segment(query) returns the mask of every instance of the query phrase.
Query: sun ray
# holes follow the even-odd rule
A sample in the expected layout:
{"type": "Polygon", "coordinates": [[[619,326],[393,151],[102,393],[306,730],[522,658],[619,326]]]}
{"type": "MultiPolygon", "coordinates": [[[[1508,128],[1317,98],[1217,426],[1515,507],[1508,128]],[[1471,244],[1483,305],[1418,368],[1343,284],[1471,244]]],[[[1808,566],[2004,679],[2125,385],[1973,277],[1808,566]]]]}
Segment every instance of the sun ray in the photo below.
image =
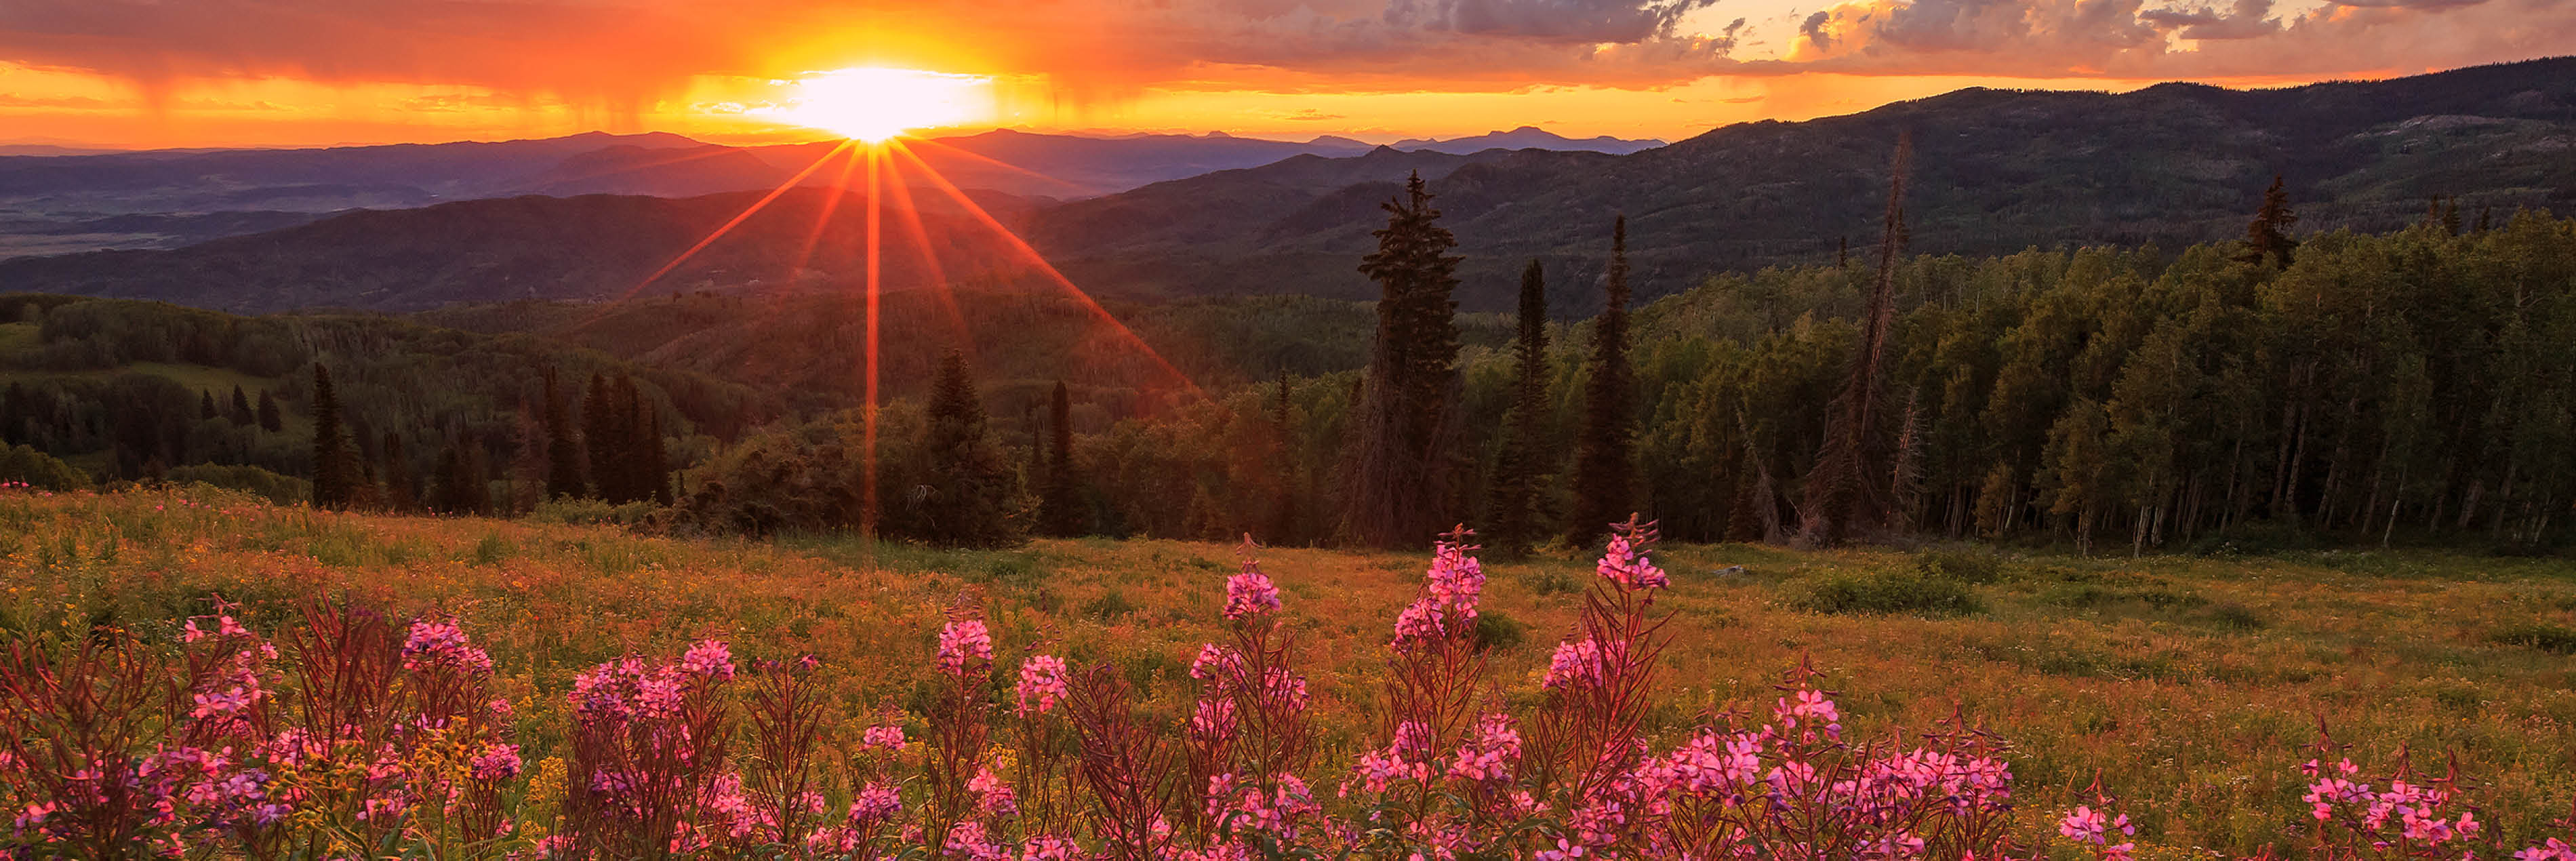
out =
{"type": "Polygon", "coordinates": [[[843,148],[854,146],[853,142],[845,141],[807,166],[686,250],[627,290],[620,296],[620,300],[631,298],[655,281],[671,272],[789,190],[799,185],[843,148]]]}
{"type": "Polygon", "coordinates": [[[910,143],[929,146],[988,165],[1012,171],[1027,177],[1060,185],[1071,191],[1091,191],[1086,186],[994,158],[926,137],[906,137],[910,143]]]}
{"type": "Polygon", "coordinates": [[[850,183],[857,169],[861,154],[858,147],[836,147],[834,152],[848,151],[849,156],[842,164],[840,171],[828,187],[830,191],[825,197],[818,212],[813,228],[807,233],[787,274],[789,283],[794,283],[796,275],[802,271],[830,224],[844,198],[849,192],[850,183]]]}
{"type": "Polygon", "coordinates": [[[944,269],[929,238],[907,184],[901,180],[899,163],[889,162],[888,173],[894,177],[887,185],[888,192],[898,205],[895,210],[915,248],[922,256],[932,275],[925,283],[939,302],[961,349],[971,362],[976,356],[971,329],[944,275],[944,269]]]}
{"type": "Polygon", "coordinates": [[[1095,317],[1108,325],[1193,397],[1205,399],[1206,393],[1157,351],[1056,268],[1029,244],[905,147],[901,140],[888,141],[884,149],[907,158],[922,168],[923,175],[1007,244],[1029,263],[1078,301],[1095,317]]]}

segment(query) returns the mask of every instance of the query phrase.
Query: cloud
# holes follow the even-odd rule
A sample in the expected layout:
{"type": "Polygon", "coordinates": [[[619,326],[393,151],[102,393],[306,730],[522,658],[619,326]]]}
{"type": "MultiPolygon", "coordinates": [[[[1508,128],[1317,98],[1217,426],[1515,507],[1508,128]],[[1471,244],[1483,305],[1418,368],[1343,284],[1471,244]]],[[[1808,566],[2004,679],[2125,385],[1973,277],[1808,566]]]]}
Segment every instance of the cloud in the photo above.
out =
{"type": "Polygon", "coordinates": [[[169,106],[176,81],[275,77],[330,83],[394,83],[461,87],[487,96],[430,97],[413,108],[448,113],[517,104],[634,112],[657,103],[742,101],[749,95],[693,93],[694,83],[711,77],[770,78],[869,62],[1011,76],[1063,104],[1115,101],[1142,92],[1507,92],[1563,85],[1658,90],[1713,76],[1831,74],[2158,78],[2366,76],[2576,52],[2576,0],[2338,0],[2291,14],[2265,0],[1850,0],[1812,13],[1695,32],[1691,24],[1732,7],[1701,0],[1012,0],[1009,10],[954,0],[765,0],[759,3],[644,0],[8,0],[0,18],[0,61],[83,70],[136,82],[148,100],[169,106]],[[1787,49],[1780,57],[1739,56],[1764,36],[1787,49]]]}
{"type": "Polygon", "coordinates": [[[1417,25],[1471,35],[1521,37],[1561,43],[1626,43],[1671,36],[1682,15],[1710,4],[1715,0],[1428,0],[1428,10],[1416,5],[1420,0],[1395,0],[1387,9],[1386,20],[1401,25],[1417,25]]]}
{"type": "Polygon", "coordinates": [[[2223,40],[2256,38],[2278,32],[2281,26],[2279,21],[2270,17],[2273,0],[2237,0],[2232,10],[2223,14],[2204,6],[2190,9],[2154,9],[2140,13],[2141,20],[2159,29],[2172,31],[2180,38],[2194,40],[2223,40]]]}

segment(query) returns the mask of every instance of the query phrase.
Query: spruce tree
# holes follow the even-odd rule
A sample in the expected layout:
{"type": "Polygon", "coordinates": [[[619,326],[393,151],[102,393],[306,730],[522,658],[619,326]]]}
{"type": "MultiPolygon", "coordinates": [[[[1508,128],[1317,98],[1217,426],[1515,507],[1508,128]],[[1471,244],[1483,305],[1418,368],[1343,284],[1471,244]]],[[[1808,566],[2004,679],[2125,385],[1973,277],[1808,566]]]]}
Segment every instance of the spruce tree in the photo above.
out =
{"type": "Polygon", "coordinates": [[[1289,374],[1283,370],[1277,378],[1271,407],[1270,428],[1274,443],[1270,467],[1275,494],[1271,507],[1268,533],[1270,542],[1284,544],[1300,540],[1298,501],[1299,486],[1289,374]]]}
{"type": "Polygon", "coordinates": [[[1461,386],[1455,366],[1458,345],[1453,294],[1459,258],[1446,253],[1456,245],[1453,234],[1436,223],[1440,214],[1418,173],[1410,178],[1403,196],[1381,206],[1389,215],[1386,227],[1373,233],[1380,245],[1358,268],[1381,286],[1376,338],[1357,414],[1357,435],[1349,469],[1344,532],[1359,544],[1387,548],[1423,545],[1454,522],[1454,444],[1461,386]]]}
{"type": "Polygon", "coordinates": [[[212,420],[218,418],[218,413],[215,401],[211,394],[210,390],[201,389],[200,396],[199,416],[200,420],[212,420]]]}
{"type": "Polygon", "coordinates": [[[1605,277],[1605,308],[1594,322],[1584,393],[1584,420],[1573,473],[1574,511],[1567,538],[1578,547],[1587,546],[1605,535],[1613,523],[1626,521],[1634,510],[1634,377],[1628,357],[1627,307],[1629,296],[1624,215],[1614,221],[1612,259],[1605,277]]]}
{"type": "Polygon", "coordinates": [[[591,486],[588,496],[615,503],[614,490],[622,486],[619,458],[626,446],[621,427],[624,415],[608,377],[594,372],[585,391],[581,406],[582,435],[591,486]]]}
{"type": "Polygon", "coordinates": [[[257,416],[243,389],[238,385],[234,385],[230,403],[229,419],[235,426],[247,426],[257,422],[257,416]]]}
{"type": "Polygon", "coordinates": [[[670,479],[670,472],[662,432],[659,423],[659,409],[647,407],[644,412],[645,418],[643,436],[640,452],[643,469],[641,473],[650,484],[645,489],[646,496],[658,505],[669,506],[675,501],[670,479]]]}
{"type": "Polygon", "coordinates": [[[356,480],[346,438],[341,425],[341,409],[327,368],[318,362],[314,366],[314,418],[313,455],[315,474],[313,486],[313,504],[319,508],[336,509],[346,507],[351,500],[356,480]]]}
{"type": "Polygon", "coordinates": [[[1525,269],[1519,295],[1517,336],[1514,347],[1515,373],[1512,404],[1506,414],[1504,434],[1490,484],[1487,545],[1507,557],[1526,554],[1540,533],[1537,508],[1538,478],[1546,472],[1542,425],[1548,412],[1546,302],[1542,262],[1533,258],[1525,269]]]}
{"type": "Polygon", "coordinates": [[[923,502],[927,516],[926,537],[934,544],[965,547],[992,547],[1013,544],[1020,538],[1007,513],[1008,477],[1001,457],[986,437],[986,415],[961,352],[951,351],[944,357],[935,378],[928,414],[927,438],[933,485],[923,502]]]}
{"type": "Polygon", "coordinates": [[[264,389],[260,397],[257,409],[257,423],[265,432],[282,432],[282,415],[272,393],[264,389]]]}
{"type": "Polygon", "coordinates": [[[557,372],[549,366],[545,373],[541,424],[546,435],[547,469],[545,487],[547,498],[578,497],[584,495],[584,483],[579,448],[564,399],[559,389],[557,372]]]}
{"type": "Polygon", "coordinates": [[[383,474],[384,506],[388,509],[397,512],[409,511],[416,505],[419,491],[408,462],[401,436],[398,432],[387,432],[383,437],[381,448],[384,464],[383,474]]]}
{"type": "Polygon", "coordinates": [[[2285,233],[2298,219],[2289,206],[2284,179],[2277,175],[2266,191],[2256,215],[2247,228],[2245,261],[2259,264],[2269,257],[2285,268],[2290,264],[2293,251],[2298,243],[2285,233]]]}
{"type": "Polygon", "coordinates": [[[1088,531],[1090,517],[1072,461],[1073,432],[1070,423],[1070,391],[1064,382],[1058,380],[1051,394],[1047,417],[1048,442],[1044,454],[1040,504],[1040,524],[1046,534],[1058,537],[1078,536],[1088,531]]]}

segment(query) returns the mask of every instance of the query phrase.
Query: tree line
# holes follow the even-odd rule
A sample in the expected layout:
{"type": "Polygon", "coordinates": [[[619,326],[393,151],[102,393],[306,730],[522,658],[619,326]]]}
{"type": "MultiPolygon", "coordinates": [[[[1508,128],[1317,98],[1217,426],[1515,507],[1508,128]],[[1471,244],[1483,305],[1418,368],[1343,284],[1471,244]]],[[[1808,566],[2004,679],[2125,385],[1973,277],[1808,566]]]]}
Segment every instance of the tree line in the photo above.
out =
{"type": "MultiPolygon", "coordinates": [[[[1876,260],[1728,275],[1634,311],[1627,308],[1621,219],[1604,224],[1603,315],[1574,326],[1544,320],[1548,271],[1534,261],[1524,274],[1518,337],[1504,349],[1461,350],[1452,321],[1455,258],[1428,189],[1418,180],[1388,206],[1379,249],[1360,268],[1382,286],[1377,336],[1367,369],[1237,387],[1159,414],[1072,428],[1060,407],[1007,465],[1001,532],[1219,538],[1252,532],[1274,542],[1415,546],[1456,522],[1481,523],[1487,543],[1509,550],[1556,542],[1584,546],[1631,511],[1658,522],[1673,539],[1819,544],[1914,537],[2067,543],[2135,552],[2291,541],[2367,545],[2435,541],[2537,549],[2567,544],[2576,492],[2576,222],[2529,210],[2465,225],[2437,204],[2422,223],[2393,233],[2293,235],[2296,213],[2277,183],[2253,202],[2245,239],[2179,249],[2091,247],[1976,258],[1906,254],[1901,160],[1876,260]]],[[[736,499],[756,495],[737,472],[716,469],[736,499]]],[[[937,470],[897,479],[907,487],[939,487],[937,470]]]]}

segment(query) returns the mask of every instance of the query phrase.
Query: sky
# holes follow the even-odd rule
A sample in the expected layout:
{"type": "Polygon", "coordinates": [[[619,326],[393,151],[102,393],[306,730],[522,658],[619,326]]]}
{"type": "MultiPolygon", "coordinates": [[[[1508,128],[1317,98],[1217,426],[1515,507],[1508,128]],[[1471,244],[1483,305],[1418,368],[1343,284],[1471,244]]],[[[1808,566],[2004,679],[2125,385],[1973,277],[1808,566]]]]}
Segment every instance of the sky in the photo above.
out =
{"type": "Polygon", "coordinates": [[[828,72],[857,67],[921,70],[968,87],[926,121],[966,128],[1005,126],[1045,131],[1226,133],[1293,139],[1332,134],[1371,139],[1465,135],[1532,124],[1564,135],[1681,138],[1733,122],[1833,115],[1970,86],[2124,91],[2167,79],[2250,87],[2397,75],[2576,52],[2576,0],[2054,0],[681,0],[0,0],[0,144],[142,147],[289,146],[537,137],[583,131],[669,131],[721,142],[807,140],[828,72]]]}

